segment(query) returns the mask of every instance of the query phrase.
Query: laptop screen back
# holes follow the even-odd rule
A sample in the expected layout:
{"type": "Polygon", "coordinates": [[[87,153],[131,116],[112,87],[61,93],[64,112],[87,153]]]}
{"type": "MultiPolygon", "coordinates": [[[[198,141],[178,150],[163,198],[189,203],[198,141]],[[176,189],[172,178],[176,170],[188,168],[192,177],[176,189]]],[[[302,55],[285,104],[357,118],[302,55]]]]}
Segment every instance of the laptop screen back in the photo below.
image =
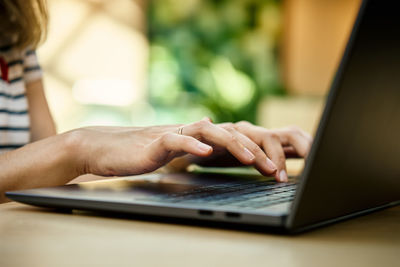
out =
{"type": "Polygon", "coordinates": [[[302,227],[386,204],[400,199],[400,20],[397,1],[383,0],[370,0],[363,3],[347,48],[331,89],[326,108],[303,176],[294,205],[294,212],[289,221],[291,228],[302,227]]]}

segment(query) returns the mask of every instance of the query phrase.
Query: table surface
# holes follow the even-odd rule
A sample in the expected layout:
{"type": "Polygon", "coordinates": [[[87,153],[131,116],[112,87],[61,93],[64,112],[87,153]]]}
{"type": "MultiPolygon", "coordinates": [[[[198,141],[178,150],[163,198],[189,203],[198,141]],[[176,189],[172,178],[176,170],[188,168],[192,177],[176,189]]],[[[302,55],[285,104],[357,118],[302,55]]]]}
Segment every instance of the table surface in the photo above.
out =
{"type": "Polygon", "coordinates": [[[104,266],[259,266],[329,266],[400,266],[400,206],[395,207],[295,236],[284,236],[271,233],[260,233],[202,227],[198,226],[137,220],[132,218],[104,217],[97,214],[84,212],[62,213],[11,202],[0,206],[0,266],[85,266],[89,265],[104,266]]]}

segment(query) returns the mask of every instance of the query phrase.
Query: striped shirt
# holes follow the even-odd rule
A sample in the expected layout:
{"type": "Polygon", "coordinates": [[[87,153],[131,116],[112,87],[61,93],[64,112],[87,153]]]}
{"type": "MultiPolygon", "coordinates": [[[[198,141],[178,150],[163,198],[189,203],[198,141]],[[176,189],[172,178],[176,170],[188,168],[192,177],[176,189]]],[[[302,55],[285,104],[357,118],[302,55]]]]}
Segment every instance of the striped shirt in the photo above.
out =
{"type": "Polygon", "coordinates": [[[41,69],[38,63],[35,51],[27,49],[23,51],[18,51],[9,46],[2,45],[0,49],[1,77],[0,82],[0,154],[23,146],[30,142],[30,123],[28,109],[28,104],[26,96],[26,84],[41,78],[42,74],[41,69]]]}

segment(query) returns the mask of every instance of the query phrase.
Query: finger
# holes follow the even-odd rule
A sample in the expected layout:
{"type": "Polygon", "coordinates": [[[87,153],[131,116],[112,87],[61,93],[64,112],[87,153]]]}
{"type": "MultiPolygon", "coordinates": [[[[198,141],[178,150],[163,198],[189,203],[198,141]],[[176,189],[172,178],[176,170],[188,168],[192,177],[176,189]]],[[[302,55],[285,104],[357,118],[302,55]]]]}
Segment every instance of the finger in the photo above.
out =
{"type": "Polygon", "coordinates": [[[201,120],[201,121],[185,126],[182,134],[192,136],[198,139],[204,140],[207,143],[211,143],[218,146],[225,148],[235,157],[242,163],[246,165],[249,165],[254,163],[255,158],[254,154],[249,151],[239,140],[225,129],[214,124],[207,120],[201,120]]]}
{"type": "MultiPolygon", "coordinates": [[[[262,145],[263,139],[266,134],[266,132],[271,133],[267,129],[255,126],[247,122],[240,122],[234,126],[235,129],[246,136],[248,136],[251,140],[257,144],[262,145]]],[[[299,158],[301,157],[296,150],[290,143],[288,140],[281,140],[286,158],[299,158]]],[[[310,135],[303,131],[301,131],[306,141],[310,144],[312,143],[312,139],[310,135]]],[[[222,123],[221,126],[225,127],[229,127],[231,123],[222,123]]],[[[283,130],[278,130],[280,136],[283,130]]]]}
{"type": "Polygon", "coordinates": [[[262,147],[268,158],[270,158],[276,166],[277,168],[275,175],[276,180],[283,182],[288,181],[288,178],[286,168],[286,161],[285,154],[283,150],[279,135],[272,133],[261,127],[257,126],[245,121],[243,121],[235,124],[234,128],[249,138],[258,145],[262,147]]]}
{"type": "Polygon", "coordinates": [[[245,121],[242,121],[235,124],[235,128],[240,132],[247,136],[256,143],[260,145],[263,140],[266,132],[273,132],[278,133],[281,143],[284,147],[289,146],[294,146],[295,154],[292,149],[284,149],[288,151],[288,156],[293,157],[306,157],[310,150],[313,140],[310,134],[304,131],[300,128],[296,126],[293,126],[282,129],[272,131],[268,131],[267,129],[257,126],[245,121]]]}
{"type": "Polygon", "coordinates": [[[263,141],[262,146],[268,157],[274,162],[277,167],[277,172],[276,170],[275,176],[276,180],[280,182],[287,182],[288,178],[286,168],[286,160],[283,148],[280,142],[280,140],[278,136],[274,135],[268,135],[263,141]]]}
{"type": "Polygon", "coordinates": [[[283,140],[281,140],[284,145],[288,145],[292,146],[299,156],[305,158],[308,154],[312,143],[312,139],[308,135],[304,133],[300,130],[295,128],[292,128],[288,130],[283,130],[281,135],[283,140]]]}
{"type": "Polygon", "coordinates": [[[189,153],[194,155],[203,157],[208,156],[212,153],[212,147],[208,145],[203,143],[196,139],[190,136],[185,136],[172,133],[167,133],[162,136],[155,141],[151,143],[148,149],[148,158],[153,162],[162,164],[170,160],[174,157],[181,153],[189,153]]]}
{"type": "Polygon", "coordinates": [[[313,137],[307,132],[296,126],[293,128],[299,132],[299,134],[300,134],[310,143],[314,142],[313,141],[313,137]]]}
{"type": "Polygon", "coordinates": [[[290,146],[283,146],[284,153],[287,159],[288,158],[301,158],[298,154],[296,150],[295,150],[293,146],[289,145],[290,146]]]}
{"type": "Polygon", "coordinates": [[[284,151],[280,140],[279,135],[271,133],[271,132],[264,128],[257,126],[245,121],[235,123],[235,128],[240,132],[251,139],[257,144],[262,147],[267,156],[271,159],[278,169],[275,173],[275,177],[277,181],[285,182],[289,180],[288,179],[286,168],[286,160],[284,151]]]}
{"type": "Polygon", "coordinates": [[[225,129],[227,130],[233,135],[249,150],[255,155],[255,160],[254,167],[262,174],[266,176],[275,176],[277,169],[276,165],[269,159],[263,150],[259,146],[246,136],[242,134],[234,129],[230,127],[229,127],[225,129]]]}
{"type": "Polygon", "coordinates": [[[262,144],[264,134],[267,129],[257,126],[254,125],[249,122],[245,121],[241,121],[234,124],[234,128],[241,133],[248,137],[256,143],[260,145],[262,144]]]}

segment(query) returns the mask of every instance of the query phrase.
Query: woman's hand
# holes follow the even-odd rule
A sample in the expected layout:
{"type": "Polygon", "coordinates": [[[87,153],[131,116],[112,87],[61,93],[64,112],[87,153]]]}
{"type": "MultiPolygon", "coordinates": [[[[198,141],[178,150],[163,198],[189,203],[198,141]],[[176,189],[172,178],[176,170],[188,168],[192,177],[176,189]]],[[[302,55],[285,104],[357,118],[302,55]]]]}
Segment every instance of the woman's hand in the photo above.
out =
{"type": "MultiPolygon", "coordinates": [[[[80,163],[79,168],[81,174],[88,173],[106,176],[116,176],[142,174],[153,171],[166,164],[174,158],[188,154],[198,157],[208,157],[213,153],[214,149],[227,151],[243,164],[252,165],[257,160],[255,155],[247,149],[243,142],[227,130],[210,122],[208,118],[188,125],[174,125],[138,128],[108,127],[91,127],[78,129],[70,133],[80,152],[76,162],[80,163]]],[[[276,171],[275,165],[269,160],[265,160],[260,166],[264,174],[271,175],[276,171]]]]}
{"type": "Polygon", "coordinates": [[[75,130],[75,136],[79,143],[80,151],[78,161],[80,165],[81,173],[89,173],[106,176],[116,176],[140,174],[153,171],[166,164],[175,158],[188,154],[197,157],[224,160],[234,157],[236,161],[244,165],[254,165],[263,175],[274,176],[280,181],[287,181],[285,162],[286,156],[297,156],[306,157],[311,143],[311,137],[299,129],[291,128],[272,131],[244,122],[233,124],[213,124],[208,118],[194,123],[185,125],[169,125],[165,126],[129,128],[117,127],[91,127],[75,130]]]}
{"type": "MultiPolygon", "coordinates": [[[[218,124],[218,126],[226,130],[247,148],[256,157],[253,164],[263,175],[272,175],[265,166],[266,161],[269,167],[271,160],[277,171],[273,173],[277,181],[283,182],[288,181],[286,166],[286,158],[306,158],[310,149],[312,142],[312,137],[307,133],[295,126],[280,129],[270,130],[252,124],[244,121],[236,123],[226,123],[218,124]]],[[[210,166],[214,165],[223,166],[237,166],[239,162],[229,155],[223,147],[214,150],[213,156],[206,159],[191,158],[190,160],[203,165],[210,166]]]]}
{"type": "MultiPolygon", "coordinates": [[[[223,128],[213,124],[208,120],[203,120],[187,125],[174,125],[132,128],[134,127],[91,127],[78,129],[69,133],[70,137],[74,140],[75,146],[80,151],[76,160],[81,174],[88,173],[106,176],[113,176],[132,175],[145,173],[153,171],[166,164],[174,158],[188,154],[200,157],[205,157],[210,156],[213,152],[213,146],[218,147],[222,147],[228,151],[243,164],[249,165],[254,162],[255,156],[238,140],[223,128]]],[[[268,167],[265,171],[271,174],[276,170],[268,167]]]]}

